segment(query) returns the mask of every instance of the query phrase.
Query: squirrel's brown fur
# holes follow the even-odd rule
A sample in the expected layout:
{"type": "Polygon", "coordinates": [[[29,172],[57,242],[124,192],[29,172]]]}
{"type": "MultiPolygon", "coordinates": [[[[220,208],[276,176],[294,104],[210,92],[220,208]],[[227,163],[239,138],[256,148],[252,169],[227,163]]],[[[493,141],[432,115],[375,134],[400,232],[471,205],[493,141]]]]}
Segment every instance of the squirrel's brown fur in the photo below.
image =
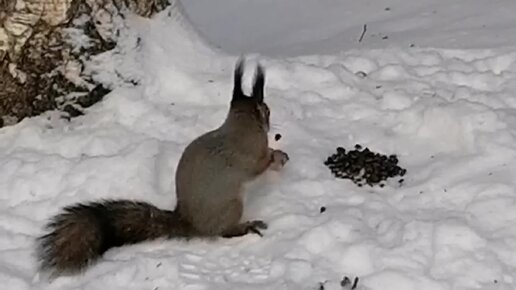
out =
{"type": "Polygon", "coordinates": [[[160,209],[146,202],[125,200],[107,200],[78,204],[66,207],[46,225],[49,233],[38,238],[37,252],[41,269],[50,271],[52,275],[77,272],[84,269],[100,257],[106,251],[111,248],[161,237],[171,238],[208,237],[230,237],[241,236],[251,232],[262,235],[259,230],[267,227],[263,220],[241,222],[243,208],[242,195],[243,185],[262,173],[269,167],[279,170],[288,160],[288,155],[282,151],[269,149],[268,145],[269,117],[270,111],[264,100],[264,87],[265,77],[263,69],[259,64],[255,77],[251,96],[246,96],[242,90],[243,60],[237,62],[234,77],[234,89],[229,111],[225,122],[217,129],[204,134],[190,143],[183,152],[176,170],[176,183],[177,205],[174,211],[160,209]]]}

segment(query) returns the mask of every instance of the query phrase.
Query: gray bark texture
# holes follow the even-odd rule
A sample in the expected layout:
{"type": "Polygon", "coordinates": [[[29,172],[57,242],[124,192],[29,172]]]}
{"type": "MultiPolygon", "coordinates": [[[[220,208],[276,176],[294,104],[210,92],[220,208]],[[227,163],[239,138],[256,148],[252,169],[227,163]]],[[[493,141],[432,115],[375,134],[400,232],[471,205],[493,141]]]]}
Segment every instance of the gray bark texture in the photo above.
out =
{"type": "Polygon", "coordinates": [[[109,89],[93,82],[89,76],[83,74],[84,62],[94,55],[113,49],[116,44],[117,29],[115,24],[118,18],[123,20],[122,10],[128,10],[144,17],[149,17],[165,8],[168,4],[168,0],[0,0],[0,127],[14,124],[25,118],[37,115],[49,110],[60,110],[68,113],[69,118],[82,114],[81,109],[88,107],[102,99],[109,89]],[[76,38],[78,32],[87,44],[77,48],[70,40],[73,33],[76,38]]]}

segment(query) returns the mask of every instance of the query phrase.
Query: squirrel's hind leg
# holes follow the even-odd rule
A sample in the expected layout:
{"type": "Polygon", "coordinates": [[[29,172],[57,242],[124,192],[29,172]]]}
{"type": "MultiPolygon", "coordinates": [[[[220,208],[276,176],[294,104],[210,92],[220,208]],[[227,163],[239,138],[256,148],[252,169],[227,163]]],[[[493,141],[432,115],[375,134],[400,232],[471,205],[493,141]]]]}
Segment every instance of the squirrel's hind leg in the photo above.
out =
{"type": "Polygon", "coordinates": [[[253,221],[241,222],[243,210],[243,203],[239,197],[227,202],[222,206],[216,208],[206,209],[204,211],[204,219],[195,221],[193,225],[197,233],[202,236],[218,236],[228,238],[242,236],[250,233],[254,233],[262,236],[260,230],[266,229],[267,227],[266,223],[259,220],[253,221]]]}
{"type": "Polygon", "coordinates": [[[250,221],[242,223],[240,223],[232,227],[225,231],[222,235],[222,237],[227,238],[238,237],[246,235],[250,233],[254,233],[260,236],[263,236],[261,232],[260,233],[260,229],[267,229],[267,224],[264,222],[260,220],[253,220],[255,221],[250,221]]]}

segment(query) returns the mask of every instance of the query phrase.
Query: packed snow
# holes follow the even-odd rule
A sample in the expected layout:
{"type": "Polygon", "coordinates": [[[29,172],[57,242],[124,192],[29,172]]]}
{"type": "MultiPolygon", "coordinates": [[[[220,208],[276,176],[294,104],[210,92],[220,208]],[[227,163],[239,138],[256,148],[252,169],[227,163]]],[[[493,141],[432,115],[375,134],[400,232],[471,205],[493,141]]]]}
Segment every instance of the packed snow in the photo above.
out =
{"type": "Polygon", "coordinates": [[[360,48],[408,47],[414,45],[419,47],[469,49],[473,48],[512,47],[516,46],[516,27],[515,22],[516,0],[455,0],[451,1],[421,0],[283,0],[225,0],[221,1],[205,0],[189,0],[184,2],[191,19],[207,38],[226,50],[237,54],[246,51],[258,52],[276,56],[288,56],[304,54],[338,53],[345,50],[360,48]],[[358,41],[362,33],[364,24],[368,26],[361,42],[358,41]]]}
{"type": "MultiPolygon", "coordinates": [[[[86,115],[68,121],[55,112],[25,120],[17,125],[0,129],[0,279],[3,289],[186,289],[341,289],[342,277],[359,278],[357,290],[422,290],[516,289],[516,46],[481,48],[438,46],[422,48],[415,46],[352,48],[325,55],[314,51],[301,56],[248,55],[245,88],[248,92],[257,60],[266,68],[266,101],[271,109],[271,146],[286,151],[291,158],[282,172],[270,172],[248,185],[245,218],[262,219],[270,225],[262,238],[256,235],[216,240],[160,240],[109,250],[99,262],[80,275],[64,276],[49,282],[37,273],[33,240],[43,233],[43,224],[62,207],[77,202],[108,198],[142,199],[169,210],[175,206],[174,171],[183,148],[197,136],[220,125],[226,116],[232,87],[232,73],[238,54],[223,52],[204,39],[178,2],[150,20],[131,16],[117,49],[94,59],[86,69],[95,73],[95,78],[116,88],[103,101],[88,109],[86,115]],[[408,172],[401,187],[395,179],[382,188],[358,187],[348,180],[335,179],[322,162],[339,146],[350,148],[358,143],[385,154],[398,154],[401,164],[408,172]],[[281,133],[282,139],[274,142],[274,133],[281,133]]],[[[416,15],[400,13],[392,25],[411,24],[416,15]]],[[[485,2],[476,9],[502,9],[508,1],[485,2]]],[[[507,21],[492,14],[492,23],[507,21]]],[[[469,5],[462,16],[473,13],[469,5]]],[[[427,28],[421,21],[421,32],[427,28]]]]}

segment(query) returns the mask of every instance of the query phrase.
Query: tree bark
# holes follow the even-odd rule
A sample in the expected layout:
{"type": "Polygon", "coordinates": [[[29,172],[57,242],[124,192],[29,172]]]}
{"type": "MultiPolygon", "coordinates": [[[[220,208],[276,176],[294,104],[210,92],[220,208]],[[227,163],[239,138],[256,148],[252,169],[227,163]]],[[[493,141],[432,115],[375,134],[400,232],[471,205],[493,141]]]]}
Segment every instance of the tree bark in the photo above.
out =
{"type": "Polygon", "coordinates": [[[126,9],[141,16],[149,17],[165,8],[168,4],[168,0],[0,0],[0,126],[14,124],[26,117],[34,116],[46,111],[58,109],[66,112],[71,117],[82,114],[81,109],[90,106],[101,99],[110,90],[91,80],[90,76],[83,74],[84,63],[93,55],[114,49],[117,38],[117,19],[123,21],[122,10],[126,9]],[[78,47],[71,42],[71,34],[79,32],[88,44],[78,47]]]}

